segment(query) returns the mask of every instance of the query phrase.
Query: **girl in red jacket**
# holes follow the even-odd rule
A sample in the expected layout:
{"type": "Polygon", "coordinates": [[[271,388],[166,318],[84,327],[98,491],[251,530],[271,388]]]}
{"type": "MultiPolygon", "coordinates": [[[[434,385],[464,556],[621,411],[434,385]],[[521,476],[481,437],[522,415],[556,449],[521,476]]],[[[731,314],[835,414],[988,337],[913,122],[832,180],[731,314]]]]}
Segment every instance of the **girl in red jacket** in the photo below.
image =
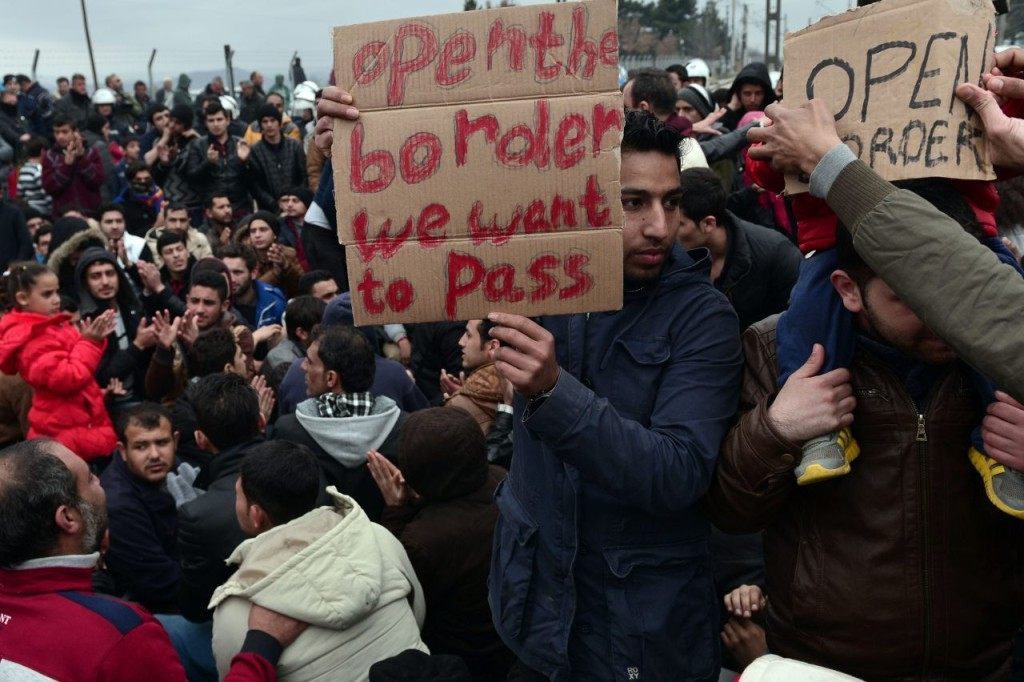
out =
{"type": "Polygon", "coordinates": [[[47,437],[55,439],[87,461],[110,455],[116,444],[116,438],[104,401],[104,396],[93,375],[104,352],[107,336],[115,327],[114,311],[110,310],[83,324],[81,333],[70,321],[70,315],[61,312],[57,276],[45,266],[30,262],[12,263],[7,278],[7,300],[14,308],[0,318],[0,371],[9,374],[19,374],[35,392],[28,416],[29,425],[28,438],[47,437]]]}

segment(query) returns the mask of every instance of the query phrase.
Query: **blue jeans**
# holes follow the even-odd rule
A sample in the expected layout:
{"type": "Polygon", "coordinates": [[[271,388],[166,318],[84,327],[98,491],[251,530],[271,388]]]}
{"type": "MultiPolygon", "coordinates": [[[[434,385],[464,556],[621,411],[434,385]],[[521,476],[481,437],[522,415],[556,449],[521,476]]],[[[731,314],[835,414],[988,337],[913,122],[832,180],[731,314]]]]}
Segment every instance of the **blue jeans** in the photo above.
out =
{"type": "Polygon", "coordinates": [[[156,618],[166,630],[184,668],[189,682],[216,682],[218,678],[217,669],[212,650],[212,620],[204,623],[194,623],[179,615],[154,614],[156,618]]]}

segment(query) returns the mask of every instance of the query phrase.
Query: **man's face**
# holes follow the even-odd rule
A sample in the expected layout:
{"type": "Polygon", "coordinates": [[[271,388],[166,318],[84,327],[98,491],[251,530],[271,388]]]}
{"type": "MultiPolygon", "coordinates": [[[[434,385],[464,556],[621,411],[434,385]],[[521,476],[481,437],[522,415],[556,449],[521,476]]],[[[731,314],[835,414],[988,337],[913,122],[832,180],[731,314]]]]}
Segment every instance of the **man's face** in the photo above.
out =
{"type": "Polygon", "coordinates": [[[100,217],[100,229],[109,240],[121,239],[125,232],[125,222],[123,214],[117,211],[107,211],[100,217]]]}
{"type": "Polygon", "coordinates": [[[153,115],[153,124],[157,131],[162,133],[166,128],[170,119],[170,113],[166,110],[161,110],[153,115]]]}
{"type": "Polygon", "coordinates": [[[54,441],[49,444],[49,453],[59,459],[73,475],[79,500],[77,509],[81,515],[84,528],[81,553],[89,554],[99,550],[108,527],[105,492],[101,485],[98,477],[93,473],[82,459],[64,446],[54,441]]]}
{"type": "Polygon", "coordinates": [[[652,152],[629,152],[622,155],[620,172],[621,198],[624,214],[623,239],[623,273],[626,281],[643,282],[655,279],[659,276],[665,259],[675,240],[679,229],[679,207],[680,191],[677,161],[673,156],[652,152]]]}
{"type": "Polygon", "coordinates": [[[87,288],[92,297],[98,301],[109,301],[114,299],[117,295],[119,287],[119,280],[115,266],[108,262],[97,262],[92,264],[86,269],[85,276],[87,288]]]}
{"type": "Polygon", "coordinates": [[[126,156],[129,160],[136,161],[139,159],[140,151],[140,143],[134,140],[127,143],[125,147],[125,152],[126,156]]]}
{"type": "Polygon", "coordinates": [[[680,90],[683,86],[683,84],[677,73],[669,71],[668,74],[673,86],[676,91],[680,90]]]}
{"type": "Polygon", "coordinates": [[[85,79],[80,79],[76,78],[72,80],[71,86],[71,90],[77,94],[82,96],[86,95],[87,90],[86,83],[85,79]]]}
{"type": "Polygon", "coordinates": [[[205,211],[207,218],[212,222],[219,225],[231,225],[233,216],[231,203],[227,197],[214,197],[212,201],[212,206],[205,211]]]}
{"type": "Polygon", "coordinates": [[[62,80],[57,82],[58,90],[58,95],[63,96],[67,94],[70,89],[70,84],[67,80],[62,80]]]}
{"type": "Polygon", "coordinates": [[[700,115],[696,108],[686,101],[682,99],[677,99],[675,107],[677,114],[687,119],[693,123],[698,123],[701,119],[700,115]]]}
{"type": "Polygon", "coordinates": [[[211,91],[216,94],[222,94],[224,90],[223,82],[217,80],[211,81],[211,91]]]}
{"type": "Polygon", "coordinates": [[[173,88],[173,84],[172,80],[168,78],[163,81],[163,89],[168,92],[172,90],[173,88]]]}
{"type": "Polygon", "coordinates": [[[36,253],[44,257],[48,255],[49,246],[51,242],[52,234],[46,234],[39,238],[35,248],[36,253]]]}
{"type": "Polygon", "coordinates": [[[188,266],[189,253],[183,243],[173,243],[163,248],[160,253],[161,258],[171,274],[181,278],[187,270],[188,266]]]}
{"type": "Polygon", "coordinates": [[[206,116],[206,125],[209,132],[212,137],[221,137],[227,130],[228,120],[223,111],[221,111],[206,116]]]}
{"type": "Polygon", "coordinates": [[[482,343],[479,331],[480,319],[474,319],[467,322],[464,333],[459,341],[459,346],[462,352],[463,368],[468,371],[472,371],[492,361],[487,349],[488,343],[482,343]]]}
{"type": "Polygon", "coordinates": [[[122,80],[119,76],[115,74],[110,77],[107,82],[107,86],[116,91],[120,92],[123,86],[122,80]]]}
{"type": "Polygon", "coordinates": [[[44,223],[44,219],[41,217],[34,217],[27,220],[26,223],[30,236],[34,236],[37,231],[44,223]]]}
{"type": "Polygon", "coordinates": [[[54,134],[55,140],[59,148],[65,149],[73,142],[76,131],[71,125],[62,125],[54,128],[54,134]]]}
{"type": "Polygon", "coordinates": [[[252,84],[242,84],[242,95],[247,98],[251,98],[254,93],[254,88],[252,84]]]}
{"type": "Polygon", "coordinates": [[[253,247],[262,251],[274,244],[276,240],[276,236],[268,223],[264,220],[256,219],[251,222],[249,231],[251,243],[253,247]]]}
{"type": "Polygon", "coordinates": [[[277,118],[265,117],[260,120],[260,125],[262,133],[272,139],[276,139],[280,135],[281,125],[277,118]]]}
{"type": "Polygon", "coordinates": [[[679,223],[680,224],[678,238],[686,249],[692,249],[706,246],[708,241],[708,236],[706,232],[701,229],[701,225],[688,217],[680,209],[679,214],[680,218],[679,223]]]}
{"type": "Polygon", "coordinates": [[[292,195],[283,195],[279,201],[279,205],[283,213],[290,218],[300,219],[304,218],[308,208],[304,202],[299,197],[292,195]]]}
{"type": "Polygon", "coordinates": [[[278,94],[267,95],[266,102],[271,104],[280,111],[283,112],[284,110],[284,101],[278,94]]]}
{"type": "Polygon", "coordinates": [[[153,184],[153,177],[151,173],[148,169],[143,169],[138,171],[132,180],[132,184],[136,189],[149,190],[153,184]]]}
{"type": "Polygon", "coordinates": [[[232,297],[238,298],[247,294],[252,284],[253,273],[248,267],[244,258],[233,258],[230,257],[222,259],[228,271],[231,287],[231,291],[232,297]]]}
{"type": "Polygon", "coordinates": [[[262,74],[259,72],[254,72],[252,75],[251,80],[254,86],[262,86],[264,80],[262,74]]]}
{"type": "Polygon", "coordinates": [[[856,315],[860,325],[887,344],[908,356],[929,364],[938,365],[956,361],[956,353],[946,343],[927,327],[881,278],[875,277],[867,281],[863,287],[853,285],[852,289],[841,290],[837,282],[837,275],[847,276],[840,270],[833,273],[832,279],[843,300],[844,306],[856,315]]]}
{"type": "Polygon", "coordinates": [[[137,98],[145,96],[147,93],[147,86],[143,83],[136,83],[134,86],[134,91],[137,98]]]}
{"type": "Polygon", "coordinates": [[[167,230],[183,234],[187,233],[189,226],[188,210],[184,209],[172,210],[168,211],[165,220],[165,226],[167,230]]]}
{"type": "Polygon", "coordinates": [[[759,111],[763,109],[765,96],[765,90],[762,85],[754,83],[746,83],[740,86],[739,95],[740,101],[745,111],[759,111]]]}
{"type": "Polygon", "coordinates": [[[118,449],[130,473],[137,479],[153,484],[162,483],[173,467],[177,443],[177,438],[169,421],[162,417],[158,426],[154,428],[147,428],[133,421],[125,430],[124,442],[118,442],[118,449]]]}
{"type": "Polygon", "coordinates": [[[314,283],[312,287],[310,294],[316,298],[328,303],[338,295],[339,287],[333,278],[314,283]]]}
{"type": "Polygon", "coordinates": [[[325,367],[319,355],[319,342],[317,341],[310,345],[307,350],[306,357],[303,361],[302,368],[305,373],[306,381],[307,395],[312,396],[319,396],[327,393],[330,389],[327,382],[325,367]]]}
{"type": "Polygon", "coordinates": [[[18,96],[16,91],[4,90],[0,96],[0,101],[3,105],[10,106],[16,106],[18,101],[18,96]]]}
{"type": "Polygon", "coordinates": [[[194,314],[200,330],[204,331],[212,327],[219,322],[223,313],[227,307],[227,302],[221,300],[219,292],[213,288],[197,285],[192,285],[187,298],[187,310],[194,314]]]}
{"type": "Polygon", "coordinates": [[[103,117],[106,118],[110,117],[113,112],[113,105],[107,104],[100,104],[95,107],[98,114],[103,117]]]}
{"type": "Polygon", "coordinates": [[[168,121],[168,125],[170,129],[172,135],[179,136],[184,133],[187,129],[184,123],[178,119],[169,117],[168,121]]]}

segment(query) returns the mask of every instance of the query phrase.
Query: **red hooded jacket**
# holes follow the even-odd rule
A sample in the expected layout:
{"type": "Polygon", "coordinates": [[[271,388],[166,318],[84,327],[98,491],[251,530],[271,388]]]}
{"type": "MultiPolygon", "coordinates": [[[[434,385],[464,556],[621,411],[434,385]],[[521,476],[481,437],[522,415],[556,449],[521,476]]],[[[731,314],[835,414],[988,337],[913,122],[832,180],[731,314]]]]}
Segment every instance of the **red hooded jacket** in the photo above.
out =
{"type": "Polygon", "coordinates": [[[15,310],[0,317],[0,371],[7,374],[19,374],[34,390],[32,405],[28,415],[29,427],[28,437],[50,437],[61,443],[87,461],[110,455],[116,444],[116,436],[104,402],[103,394],[94,377],[106,346],[106,340],[97,342],[84,338],[70,322],[67,314],[49,315],[15,310]]]}

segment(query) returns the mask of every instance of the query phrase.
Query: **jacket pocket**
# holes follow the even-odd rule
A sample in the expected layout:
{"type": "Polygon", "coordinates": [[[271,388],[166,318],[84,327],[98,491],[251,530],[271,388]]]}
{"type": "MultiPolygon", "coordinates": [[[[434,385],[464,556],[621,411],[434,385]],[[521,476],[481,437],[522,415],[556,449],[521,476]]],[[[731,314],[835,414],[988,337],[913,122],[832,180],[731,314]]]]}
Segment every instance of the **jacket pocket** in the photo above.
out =
{"type": "Polygon", "coordinates": [[[490,604],[496,626],[507,636],[516,639],[520,634],[534,568],[538,526],[522,507],[507,484],[507,477],[498,486],[495,492],[495,502],[500,511],[495,533],[495,546],[492,555],[490,586],[490,604]]]}
{"type": "Polygon", "coordinates": [[[663,546],[604,549],[603,554],[611,574],[606,581],[614,674],[617,680],[703,680],[717,676],[719,656],[716,599],[709,560],[704,543],[683,543],[663,546]]]}
{"type": "Polygon", "coordinates": [[[616,408],[646,424],[650,419],[663,367],[671,358],[671,349],[667,338],[661,337],[649,338],[620,338],[617,345],[624,353],[620,352],[613,360],[617,380],[615,393],[621,400],[613,400],[616,408]]]}

